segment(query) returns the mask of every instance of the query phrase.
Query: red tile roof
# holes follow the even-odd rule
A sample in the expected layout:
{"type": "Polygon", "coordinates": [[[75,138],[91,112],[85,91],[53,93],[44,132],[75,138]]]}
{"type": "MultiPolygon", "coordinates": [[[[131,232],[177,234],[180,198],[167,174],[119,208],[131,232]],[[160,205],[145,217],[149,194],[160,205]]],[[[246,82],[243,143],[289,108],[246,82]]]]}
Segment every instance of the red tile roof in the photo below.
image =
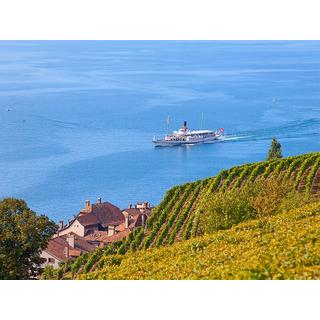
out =
{"type": "Polygon", "coordinates": [[[153,208],[146,208],[142,209],[141,207],[141,209],[135,208],[125,208],[127,209],[123,209],[122,212],[126,211],[128,213],[133,216],[135,215],[139,215],[139,214],[143,213],[149,216],[150,216],[150,212],[151,213],[153,208]]]}
{"type": "Polygon", "coordinates": [[[96,224],[100,224],[104,227],[111,225],[118,225],[124,222],[124,217],[122,213],[119,208],[108,202],[104,202],[106,203],[101,203],[94,204],[89,207],[82,210],[79,214],[77,219],[83,226],[87,226],[96,224]]]}
{"type": "Polygon", "coordinates": [[[122,212],[124,212],[124,211],[128,213],[133,216],[134,215],[139,215],[141,213],[139,209],[137,208],[126,208],[128,209],[123,209],[122,212]]]}
{"type": "Polygon", "coordinates": [[[122,231],[115,234],[111,236],[108,236],[108,232],[104,231],[96,231],[92,234],[89,235],[85,237],[86,240],[90,242],[113,243],[112,242],[118,241],[128,236],[131,231],[130,229],[126,229],[122,231]]]}
{"type": "Polygon", "coordinates": [[[67,235],[65,235],[58,237],[52,238],[49,242],[47,247],[45,251],[50,254],[62,261],[66,261],[68,259],[65,255],[65,248],[68,247],[69,252],[69,256],[74,257],[79,255],[83,252],[93,252],[96,248],[95,246],[91,244],[84,238],[77,235],[73,233],[70,233],[74,236],[74,240],[75,244],[74,248],[70,246],[66,239],[67,239],[67,235]]]}
{"type": "MultiPolygon", "coordinates": [[[[79,249],[80,251],[91,252],[95,250],[95,246],[89,243],[85,238],[78,235],[72,232],[71,235],[74,235],[75,239],[75,249],[79,249]]],[[[63,235],[62,238],[67,239],[68,235],[63,235]]]]}
{"type": "Polygon", "coordinates": [[[128,229],[125,230],[117,233],[112,236],[107,237],[103,237],[99,238],[105,243],[111,243],[122,240],[122,239],[127,237],[130,233],[130,230],[128,229]]]}
{"type": "Polygon", "coordinates": [[[88,241],[101,241],[99,240],[101,237],[105,237],[108,236],[108,231],[95,231],[95,232],[84,237],[88,241]]]}
{"type": "Polygon", "coordinates": [[[99,221],[96,216],[90,213],[85,214],[87,215],[79,215],[78,220],[83,226],[87,226],[99,224],[99,221]]]}
{"type": "Polygon", "coordinates": [[[65,247],[69,246],[68,245],[68,244],[64,239],[60,237],[58,237],[51,239],[48,243],[48,245],[45,251],[50,254],[57,258],[61,261],[66,261],[67,259],[64,253],[65,247]]]}

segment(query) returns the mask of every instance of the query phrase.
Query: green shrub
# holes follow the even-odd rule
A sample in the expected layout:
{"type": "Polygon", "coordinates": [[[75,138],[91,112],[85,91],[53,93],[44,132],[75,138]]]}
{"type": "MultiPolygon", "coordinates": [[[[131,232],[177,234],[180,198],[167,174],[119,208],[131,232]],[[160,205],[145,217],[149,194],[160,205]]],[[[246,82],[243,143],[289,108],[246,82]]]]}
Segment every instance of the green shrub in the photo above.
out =
{"type": "Polygon", "coordinates": [[[255,213],[251,204],[250,204],[252,196],[248,187],[244,188],[238,189],[231,189],[224,192],[218,192],[210,197],[200,212],[202,217],[199,221],[199,233],[210,233],[216,230],[227,229],[233,225],[242,221],[255,217],[255,213]]]}

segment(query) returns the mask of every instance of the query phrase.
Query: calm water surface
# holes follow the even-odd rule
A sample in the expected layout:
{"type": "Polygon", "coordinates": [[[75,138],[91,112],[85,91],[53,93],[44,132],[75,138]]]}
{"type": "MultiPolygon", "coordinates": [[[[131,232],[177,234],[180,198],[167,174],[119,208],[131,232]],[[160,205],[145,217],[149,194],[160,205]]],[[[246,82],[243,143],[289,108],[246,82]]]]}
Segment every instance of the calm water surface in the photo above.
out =
{"type": "Polygon", "coordinates": [[[129,203],[144,200],[157,204],[167,189],[177,184],[214,175],[224,168],[265,159],[271,137],[277,137],[282,144],[285,156],[320,150],[320,42],[297,41],[271,42],[177,42],[155,41],[53,42],[0,42],[0,198],[8,196],[23,198],[36,212],[48,214],[54,220],[70,217],[82,207],[85,199],[95,200],[99,195],[123,208],[129,203]],[[154,148],[151,143],[152,136],[165,133],[167,115],[172,119],[170,130],[178,129],[185,119],[193,129],[200,127],[202,111],[204,115],[204,127],[210,129],[224,127],[229,141],[209,145],[169,148],[154,148]]]}

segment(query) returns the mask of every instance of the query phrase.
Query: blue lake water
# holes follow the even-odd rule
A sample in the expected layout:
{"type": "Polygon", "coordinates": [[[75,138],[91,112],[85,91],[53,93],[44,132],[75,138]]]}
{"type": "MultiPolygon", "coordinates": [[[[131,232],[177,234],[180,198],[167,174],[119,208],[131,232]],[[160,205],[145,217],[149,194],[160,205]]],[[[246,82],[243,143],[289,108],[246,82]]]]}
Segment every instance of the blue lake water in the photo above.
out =
{"type": "Polygon", "coordinates": [[[80,211],[86,198],[95,201],[98,196],[124,208],[128,203],[145,200],[157,205],[167,189],[175,185],[214,175],[224,168],[265,159],[271,138],[276,136],[282,144],[285,156],[320,150],[320,41],[314,41],[189,41],[185,42],[167,41],[16,41],[12,42],[0,41],[0,198],[9,196],[23,198],[37,213],[45,213],[55,220],[65,219],[80,211]],[[171,116],[170,130],[178,129],[185,119],[193,130],[200,127],[202,111],[204,115],[204,127],[210,129],[224,127],[229,140],[215,144],[172,148],[153,148],[151,141],[153,136],[165,133],[167,115],[171,116]]]}

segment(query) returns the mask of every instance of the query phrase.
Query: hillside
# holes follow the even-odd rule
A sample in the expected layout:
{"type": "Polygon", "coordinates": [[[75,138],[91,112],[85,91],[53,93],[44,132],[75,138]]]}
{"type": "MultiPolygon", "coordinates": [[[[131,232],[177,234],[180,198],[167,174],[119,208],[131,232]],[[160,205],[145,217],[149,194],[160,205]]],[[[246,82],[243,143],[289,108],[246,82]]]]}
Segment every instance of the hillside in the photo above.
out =
{"type": "Polygon", "coordinates": [[[121,255],[107,256],[103,257],[104,267],[91,273],[78,275],[78,279],[320,279],[320,202],[312,204],[277,216],[244,222],[228,230],[218,231],[213,234],[199,237],[161,248],[157,248],[121,255]]]}
{"type": "Polygon", "coordinates": [[[279,177],[291,183],[301,194],[305,194],[311,196],[318,193],[320,186],[320,153],[312,153],[303,155],[244,165],[221,171],[220,174],[214,177],[174,187],[167,192],[163,200],[153,211],[152,216],[148,219],[146,228],[139,228],[129,235],[127,239],[104,249],[100,249],[90,255],[84,255],[76,259],[72,265],[64,265],[58,272],[58,278],[64,277],[77,276],[77,274],[87,273],[97,268],[104,267],[103,256],[113,254],[124,254],[138,250],[158,247],[166,245],[166,250],[169,250],[167,245],[171,245],[176,242],[196,237],[199,235],[198,228],[199,222],[202,218],[201,209],[218,191],[239,190],[243,190],[247,184],[253,184],[257,181],[262,181],[272,176],[279,177]]]}
{"type": "Polygon", "coordinates": [[[134,249],[141,248],[157,247],[164,244],[171,244],[177,240],[188,239],[196,234],[196,222],[198,205],[203,201],[210,197],[210,194],[222,189],[239,188],[243,187],[248,181],[253,182],[259,178],[265,179],[270,175],[282,175],[286,179],[291,180],[299,191],[306,191],[314,194],[319,190],[320,182],[320,153],[312,153],[304,155],[271,161],[267,161],[235,167],[221,172],[215,177],[175,187],[168,192],[163,200],[157,208],[148,222],[146,230],[141,230],[143,237],[138,237],[132,242],[130,247],[134,249]]]}

